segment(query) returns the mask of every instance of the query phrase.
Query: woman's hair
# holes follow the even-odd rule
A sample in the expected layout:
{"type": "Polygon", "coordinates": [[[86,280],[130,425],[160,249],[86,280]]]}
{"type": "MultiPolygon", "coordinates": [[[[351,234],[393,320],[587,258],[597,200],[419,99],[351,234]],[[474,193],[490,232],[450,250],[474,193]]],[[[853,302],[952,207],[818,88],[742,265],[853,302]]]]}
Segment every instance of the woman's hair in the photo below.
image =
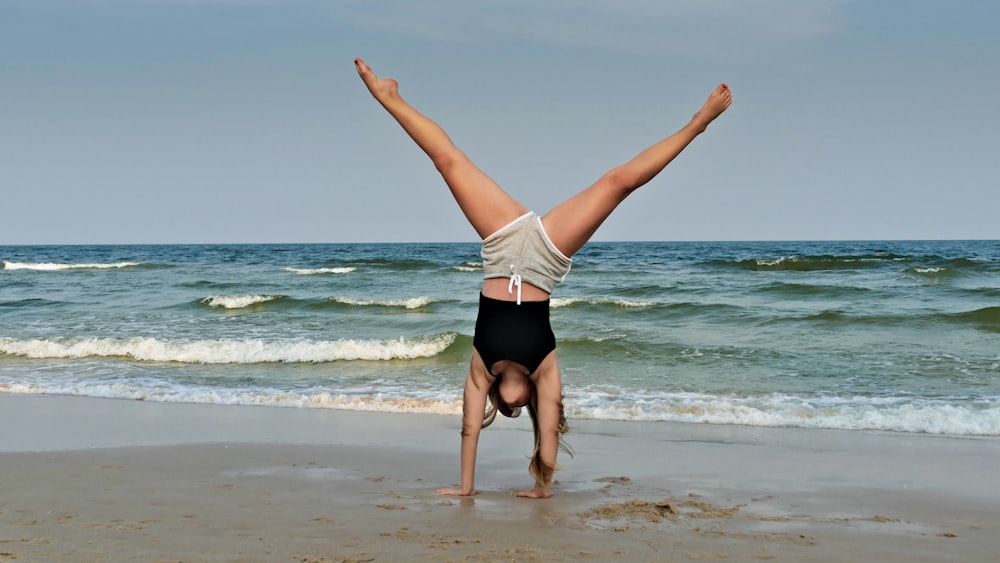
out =
{"type": "MultiPolygon", "coordinates": [[[[540,431],[537,413],[538,407],[537,389],[534,383],[529,378],[528,382],[529,394],[529,400],[526,406],[532,424],[534,436],[534,449],[530,459],[529,472],[539,483],[551,483],[553,472],[558,468],[546,464],[541,460],[540,447],[540,431]]],[[[492,424],[498,412],[506,417],[515,418],[521,414],[521,407],[511,407],[500,398],[499,387],[501,378],[497,377],[491,385],[487,394],[488,402],[484,415],[482,427],[485,428],[492,424]]],[[[574,453],[571,447],[564,441],[563,436],[569,429],[564,413],[562,395],[558,401],[559,414],[559,421],[557,431],[559,449],[565,452],[572,457],[574,453]]]]}

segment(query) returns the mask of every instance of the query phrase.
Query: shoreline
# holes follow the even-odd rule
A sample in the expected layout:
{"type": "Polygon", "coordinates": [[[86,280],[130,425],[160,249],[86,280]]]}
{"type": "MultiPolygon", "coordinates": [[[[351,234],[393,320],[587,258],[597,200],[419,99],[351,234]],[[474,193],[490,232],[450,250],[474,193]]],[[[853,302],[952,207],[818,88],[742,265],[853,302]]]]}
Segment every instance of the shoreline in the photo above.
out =
{"type": "Polygon", "coordinates": [[[470,498],[438,497],[433,492],[458,478],[459,416],[162,403],[60,396],[0,394],[0,561],[161,561],[404,561],[627,559],[640,561],[741,560],[892,561],[989,560],[1000,545],[995,533],[1000,527],[1000,439],[874,432],[572,420],[568,439],[577,457],[561,455],[551,500],[512,499],[509,492],[531,486],[526,466],[532,439],[527,419],[499,420],[481,436],[477,476],[478,495],[470,498]]]}

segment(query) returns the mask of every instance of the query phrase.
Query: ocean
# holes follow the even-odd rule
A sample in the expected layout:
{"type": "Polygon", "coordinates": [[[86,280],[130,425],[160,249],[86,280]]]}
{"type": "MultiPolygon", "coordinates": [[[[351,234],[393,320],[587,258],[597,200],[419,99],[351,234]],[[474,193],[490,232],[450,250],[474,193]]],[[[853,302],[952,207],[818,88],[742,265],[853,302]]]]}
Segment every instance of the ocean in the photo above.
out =
{"type": "MultiPolygon", "coordinates": [[[[569,421],[576,419],[676,422],[990,436],[1000,435],[1000,241],[852,241],[848,242],[592,242],[575,256],[571,273],[553,295],[552,313],[569,421]]],[[[0,393],[69,395],[154,401],[460,415],[462,383],[468,368],[482,269],[478,243],[402,244],[0,246],[0,393]]]]}

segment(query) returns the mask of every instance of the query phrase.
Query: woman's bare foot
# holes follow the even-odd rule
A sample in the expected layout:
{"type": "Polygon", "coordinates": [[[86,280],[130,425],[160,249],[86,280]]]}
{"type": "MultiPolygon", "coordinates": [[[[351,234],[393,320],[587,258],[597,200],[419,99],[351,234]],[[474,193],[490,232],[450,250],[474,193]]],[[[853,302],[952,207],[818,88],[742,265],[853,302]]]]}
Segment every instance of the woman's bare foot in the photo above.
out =
{"type": "Polygon", "coordinates": [[[476,489],[468,490],[460,488],[443,488],[435,490],[438,496],[472,496],[477,494],[476,489]]]}
{"type": "Polygon", "coordinates": [[[550,487],[548,486],[536,484],[535,488],[531,490],[519,491],[512,493],[512,496],[517,497],[524,498],[545,499],[551,497],[550,487]]]}
{"type": "Polygon", "coordinates": [[[392,98],[398,98],[398,84],[396,80],[389,78],[380,79],[362,59],[356,57],[355,62],[356,68],[359,75],[372,95],[380,102],[392,98]]]}
{"type": "Polygon", "coordinates": [[[712,92],[703,106],[692,118],[692,124],[698,127],[703,131],[708,125],[731,105],[732,101],[732,94],[727,84],[722,83],[712,92]]]}

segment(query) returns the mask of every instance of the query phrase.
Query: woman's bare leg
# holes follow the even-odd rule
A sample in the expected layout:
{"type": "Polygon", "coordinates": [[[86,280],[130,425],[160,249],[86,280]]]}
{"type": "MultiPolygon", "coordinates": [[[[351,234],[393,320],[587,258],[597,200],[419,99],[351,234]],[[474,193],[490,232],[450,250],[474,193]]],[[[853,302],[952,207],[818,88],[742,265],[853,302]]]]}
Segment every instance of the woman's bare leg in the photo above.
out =
{"type": "Polygon", "coordinates": [[[442,128],[404,101],[398,93],[398,83],[392,79],[381,79],[360,59],[355,59],[357,71],[374,98],[396,119],[406,132],[431,159],[437,169],[441,174],[463,212],[481,238],[486,237],[525,213],[527,209],[508,194],[456,147],[442,128]]]}
{"type": "Polygon", "coordinates": [[[565,256],[572,256],[588,241],[611,212],[635,190],[645,184],[659,173],[699,135],[717,117],[728,108],[732,101],[732,95],[727,85],[721,84],[712,92],[702,108],[697,112],[686,126],[640,153],[629,162],[608,172],[593,185],[557,206],[543,217],[543,223],[550,238],[565,256]]]}

